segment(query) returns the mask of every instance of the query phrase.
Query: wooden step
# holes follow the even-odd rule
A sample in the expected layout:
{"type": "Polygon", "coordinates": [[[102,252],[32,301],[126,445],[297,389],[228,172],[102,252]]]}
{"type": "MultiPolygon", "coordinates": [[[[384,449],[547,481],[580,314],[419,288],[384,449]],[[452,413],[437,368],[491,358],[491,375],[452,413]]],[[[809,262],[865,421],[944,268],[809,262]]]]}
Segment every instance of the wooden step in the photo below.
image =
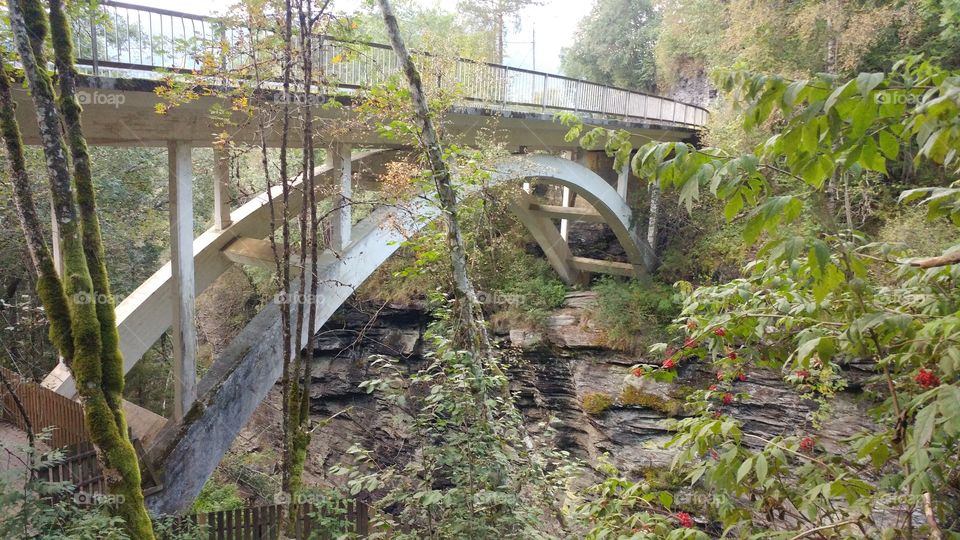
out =
{"type": "Polygon", "coordinates": [[[581,257],[571,257],[570,264],[575,268],[585,272],[600,273],[632,277],[643,274],[643,269],[632,264],[625,262],[607,261],[596,259],[581,257]]]}
{"type": "Polygon", "coordinates": [[[529,204],[530,211],[548,218],[555,219],[568,219],[574,221],[600,223],[604,222],[603,217],[593,209],[574,207],[566,207],[554,205],[549,205],[534,203],[529,204]]]}

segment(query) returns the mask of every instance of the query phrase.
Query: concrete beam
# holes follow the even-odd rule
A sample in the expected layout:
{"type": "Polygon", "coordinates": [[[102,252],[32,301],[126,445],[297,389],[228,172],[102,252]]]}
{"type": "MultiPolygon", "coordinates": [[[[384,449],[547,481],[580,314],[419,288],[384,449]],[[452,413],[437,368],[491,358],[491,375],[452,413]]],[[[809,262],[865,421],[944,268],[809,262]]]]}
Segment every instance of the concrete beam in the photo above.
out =
{"type": "Polygon", "coordinates": [[[574,207],[567,207],[534,203],[529,203],[529,211],[547,218],[556,219],[569,219],[575,221],[598,223],[604,223],[603,217],[593,209],[574,207]]]}
{"type": "Polygon", "coordinates": [[[352,147],[347,144],[335,144],[329,148],[327,154],[329,162],[333,170],[334,182],[337,192],[334,198],[334,204],[331,219],[331,249],[338,252],[343,250],[351,243],[352,215],[352,176],[351,155],[352,147]]]}
{"type": "Polygon", "coordinates": [[[548,261],[562,280],[569,285],[585,284],[587,276],[569,263],[573,256],[568,245],[560,235],[550,218],[540,213],[533,211],[533,207],[538,205],[531,202],[533,197],[523,192],[518,201],[510,203],[509,208],[529,231],[543,251],[548,261]]]}
{"type": "Polygon", "coordinates": [[[195,273],[193,251],[193,178],[190,144],[178,141],[169,141],[168,148],[171,258],[173,300],[172,325],[174,396],[173,418],[180,421],[196,400],[196,377],[197,333],[195,321],[195,273]]]}
{"type": "MultiPolygon", "coordinates": [[[[223,249],[223,255],[231,261],[237,264],[253,266],[276,271],[276,262],[270,240],[242,237],[238,237],[223,249]]],[[[303,269],[297,254],[291,254],[291,271],[297,273],[303,269]]]]}
{"type": "Polygon", "coordinates": [[[229,227],[232,223],[229,190],[230,166],[230,161],[229,152],[222,147],[217,146],[213,148],[214,166],[214,181],[213,185],[214,201],[214,229],[221,231],[229,227]]]}
{"type": "Polygon", "coordinates": [[[582,257],[572,257],[569,262],[573,267],[583,272],[600,273],[632,277],[636,277],[643,274],[643,269],[632,264],[623,262],[607,261],[582,257]]]}

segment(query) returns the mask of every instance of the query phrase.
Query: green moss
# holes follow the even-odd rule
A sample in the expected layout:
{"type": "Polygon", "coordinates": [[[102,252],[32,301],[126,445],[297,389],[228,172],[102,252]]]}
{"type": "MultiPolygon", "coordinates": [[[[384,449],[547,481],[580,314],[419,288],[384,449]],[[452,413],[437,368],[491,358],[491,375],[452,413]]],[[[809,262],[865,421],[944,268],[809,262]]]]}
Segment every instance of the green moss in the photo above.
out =
{"type": "Polygon", "coordinates": [[[624,406],[629,406],[638,407],[656,410],[668,416],[677,416],[682,410],[683,404],[680,400],[674,399],[664,398],[655,394],[645,392],[636,387],[628,384],[622,391],[619,399],[619,403],[624,406]]]}
{"type": "Polygon", "coordinates": [[[613,400],[610,395],[600,392],[592,392],[584,395],[582,402],[582,408],[588,415],[597,416],[603,413],[613,405],[613,400]]]}

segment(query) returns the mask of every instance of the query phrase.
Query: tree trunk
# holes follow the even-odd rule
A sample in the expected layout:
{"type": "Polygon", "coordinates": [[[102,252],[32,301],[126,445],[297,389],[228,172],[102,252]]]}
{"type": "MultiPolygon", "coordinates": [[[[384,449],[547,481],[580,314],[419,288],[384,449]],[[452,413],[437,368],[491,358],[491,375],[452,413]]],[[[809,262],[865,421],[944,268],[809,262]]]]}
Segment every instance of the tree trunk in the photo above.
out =
{"type": "Polygon", "coordinates": [[[458,204],[449,169],[443,158],[443,154],[423,89],[419,73],[402,39],[396,17],[388,0],[378,0],[392,45],[408,80],[415,112],[422,128],[421,136],[432,171],[439,197],[441,210],[447,227],[447,241],[450,252],[454,283],[464,329],[464,340],[471,350],[489,357],[492,351],[480,304],[467,270],[467,258],[457,214],[458,204]]]}
{"type": "MultiPolygon", "coordinates": [[[[54,295],[40,293],[41,298],[52,298],[54,304],[44,306],[48,312],[68,312],[73,343],[72,350],[59,352],[69,361],[84,408],[87,431],[97,449],[107,483],[112,493],[122,496],[113,511],[122,518],[132,536],[139,539],[153,539],[152,525],[143,503],[139,466],[135,451],[128,437],[122,409],[123,365],[117,346],[114,312],[102,259],[102,251],[87,160],[78,164],[76,203],[61,127],[61,117],[54,100],[53,84],[46,70],[42,44],[47,34],[46,15],[37,0],[22,0],[9,3],[10,25],[35,106],[49,177],[55,217],[62,228],[66,306],[54,295]]],[[[67,68],[61,75],[62,105],[69,110],[64,116],[74,155],[86,156],[85,144],[79,124],[79,110],[73,90],[72,49],[68,27],[60,2],[55,0],[50,5],[54,47],[58,66],[67,68]]]]}

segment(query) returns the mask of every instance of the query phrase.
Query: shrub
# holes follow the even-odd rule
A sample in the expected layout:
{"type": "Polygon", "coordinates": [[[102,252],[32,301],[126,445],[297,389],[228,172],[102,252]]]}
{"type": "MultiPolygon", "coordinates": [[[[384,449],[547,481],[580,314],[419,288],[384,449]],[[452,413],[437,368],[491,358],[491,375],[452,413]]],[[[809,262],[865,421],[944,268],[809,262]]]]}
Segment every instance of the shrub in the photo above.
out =
{"type": "Polygon", "coordinates": [[[240,496],[237,484],[221,482],[215,475],[206,482],[197,498],[194,502],[192,508],[193,512],[198,513],[204,513],[238,509],[244,507],[244,501],[240,496]]]}
{"type": "Polygon", "coordinates": [[[597,282],[592,289],[598,293],[597,301],[588,314],[603,335],[602,343],[611,348],[630,351],[644,349],[664,336],[664,329],[678,313],[678,300],[676,292],[670,286],[651,280],[633,280],[625,281],[604,277],[597,282]]]}
{"type": "Polygon", "coordinates": [[[613,400],[608,394],[600,392],[592,392],[584,395],[582,403],[583,410],[588,414],[594,416],[598,416],[604,412],[613,404],[613,400]]]}

